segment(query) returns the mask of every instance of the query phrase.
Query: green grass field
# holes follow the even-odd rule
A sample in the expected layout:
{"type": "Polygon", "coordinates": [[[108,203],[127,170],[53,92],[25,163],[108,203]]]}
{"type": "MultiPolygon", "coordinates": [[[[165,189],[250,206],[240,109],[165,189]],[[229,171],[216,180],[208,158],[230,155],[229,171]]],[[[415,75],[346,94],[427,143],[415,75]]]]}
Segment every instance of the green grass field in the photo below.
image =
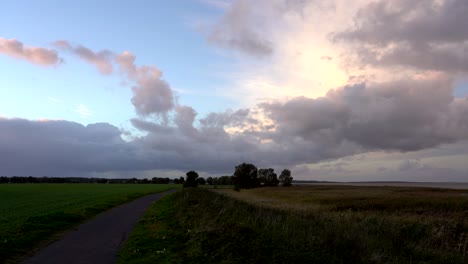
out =
{"type": "Polygon", "coordinates": [[[387,187],[323,186],[304,186],[287,188],[260,188],[236,192],[229,190],[187,189],[169,196],[154,204],[137,226],[121,252],[120,263],[402,263],[468,263],[468,190],[453,190],[418,188],[387,187]]]}
{"type": "Polygon", "coordinates": [[[129,184],[128,184],[2,184],[0,188],[0,262],[25,254],[34,247],[49,239],[54,235],[88,219],[97,214],[115,206],[135,199],[144,195],[179,187],[180,185],[129,184]]]}

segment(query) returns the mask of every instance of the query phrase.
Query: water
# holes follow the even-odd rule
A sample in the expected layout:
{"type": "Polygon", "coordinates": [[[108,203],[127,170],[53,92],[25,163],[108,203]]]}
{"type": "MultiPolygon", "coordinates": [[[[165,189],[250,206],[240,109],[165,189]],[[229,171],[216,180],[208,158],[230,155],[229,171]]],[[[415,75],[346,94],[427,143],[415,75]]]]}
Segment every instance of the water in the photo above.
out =
{"type": "Polygon", "coordinates": [[[338,185],[361,186],[387,186],[410,187],[424,187],[437,188],[460,189],[468,189],[468,182],[351,182],[347,183],[339,182],[333,183],[293,183],[300,185],[338,185]]]}

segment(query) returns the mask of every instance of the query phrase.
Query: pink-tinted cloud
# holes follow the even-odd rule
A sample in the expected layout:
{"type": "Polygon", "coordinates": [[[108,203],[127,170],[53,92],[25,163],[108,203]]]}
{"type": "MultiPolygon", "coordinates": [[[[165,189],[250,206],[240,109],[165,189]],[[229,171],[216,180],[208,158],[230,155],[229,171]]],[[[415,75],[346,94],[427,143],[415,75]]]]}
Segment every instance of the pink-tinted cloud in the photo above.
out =
{"type": "Polygon", "coordinates": [[[162,71],[157,68],[153,66],[144,65],[138,68],[135,63],[136,58],[135,55],[128,51],[126,51],[116,56],[116,62],[119,66],[123,74],[130,79],[136,81],[142,78],[148,77],[157,78],[162,78],[162,71]]]}
{"type": "Polygon", "coordinates": [[[100,73],[107,75],[111,74],[113,71],[113,66],[112,62],[114,55],[111,51],[107,50],[103,50],[96,52],[86,47],[79,45],[73,46],[67,41],[63,40],[59,40],[54,43],[55,46],[64,50],[71,52],[87,62],[93,65],[97,68],[100,73]]]}
{"type": "Polygon", "coordinates": [[[4,54],[8,56],[25,60],[31,63],[43,66],[49,66],[58,64],[62,61],[55,50],[37,47],[26,46],[21,42],[15,39],[5,39],[0,36],[0,53],[4,54]]]}
{"type": "Polygon", "coordinates": [[[120,68],[123,74],[127,76],[128,78],[133,80],[137,78],[137,69],[135,63],[136,57],[131,52],[127,51],[126,51],[116,56],[116,61],[120,68]]]}
{"type": "Polygon", "coordinates": [[[132,88],[133,96],[130,100],[135,107],[136,113],[141,116],[159,115],[164,117],[168,111],[173,110],[175,105],[173,92],[168,83],[162,79],[162,71],[155,67],[146,65],[140,66],[135,65],[136,57],[129,50],[117,55],[109,50],[95,51],[81,45],[71,45],[67,40],[59,40],[53,44],[60,49],[73,53],[90,64],[94,65],[100,73],[108,75],[112,73],[114,66],[118,66],[122,75],[135,84],[132,88]]]}
{"type": "Polygon", "coordinates": [[[146,65],[138,67],[135,64],[136,57],[130,52],[126,51],[116,57],[116,62],[119,66],[122,73],[129,79],[138,83],[132,89],[134,95],[131,100],[134,106],[136,111],[139,115],[144,116],[164,114],[173,109],[175,104],[173,92],[168,83],[162,79],[162,72],[157,68],[153,66],[148,66],[146,65]]]}

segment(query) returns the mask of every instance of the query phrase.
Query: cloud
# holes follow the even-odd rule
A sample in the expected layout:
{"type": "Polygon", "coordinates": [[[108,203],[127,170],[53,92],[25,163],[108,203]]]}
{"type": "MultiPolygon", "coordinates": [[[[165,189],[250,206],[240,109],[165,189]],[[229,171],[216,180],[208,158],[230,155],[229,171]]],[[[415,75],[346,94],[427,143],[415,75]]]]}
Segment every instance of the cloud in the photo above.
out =
{"type": "MultiPolygon", "coordinates": [[[[457,74],[465,71],[466,57],[461,53],[467,42],[466,29],[462,28],[466,19],[459,14],[467,5],[461,0],[443,1],[359,1],[358,12],[346,12],[350,1],[335,0],[331,6],[322,6],[316,1],[254,1],[238,0],[231,3],[208,37],[215,44],[251,55],[270,58],[265,67],[249,58],[236,91],[245,92],[245,86],[255,87],[243,99],[252,95],[270,98],[256,105],[244,106],[240,109],[215,112],[201,117],[192,106],[178,104],[171,86],[163,77],[162,71],[154,66],[136,64],[136,56],[130,52],[104,54],[81,46],[72,46],[64,41],[55,44],[74,53],[104,73],[112,73],[115,68],[132,87],[132,102],[138,116],[130,121],[139,132],[130,143],[121,140],[121,130],[107,124],[83,126],[65,121],[0,120],[0,147],[15,153],[2,164],[8,173],[87,173],[117,171],[186,170],[194,169],[211,173],[229,173],[237,163],[252,162],[260,167],[291,168],[307,173],[309,164],[351,157],[358,154],[388,152],[407,155],[391,166],[379,165],[375,171],[390,179],[401,179],[413,173],[422,180],[424,173],[435,179],[437,173],[446,173],[455,180],[466,174],[465,169],[438,166],[419,158],[445,146],[468,141],[468,98],[452,96],[457,74]],[[355,72],[342,69],[343,59],[337,46],[343,44],[349,53],[358,56],[369,69],[355,72]],[[356,18],[357,24],[350,27],[344,22],[356,18]],[[333,31],[335,43],[326,38],[333,31]],[[27,152],[26,144],[35,148],[27,152]],[[456,29],[454,34],[446,28],[456,29]]],[[[313,173],[358,175],[350,161],[319,165],[313,173]]],[[[466,156],[466,148],[448,151],[461,159],[466,156]]],[[[345,67],[360,68],[360,64],[345,67]]]]}
{"type": "MultiPolygon", "coordinates": [[[[289,168],[300,168],[306,164],[340,158],[371,151],[400,151],[404,152],[431,149],[442,144],[453,143],[468,139],[468,99],[452,98],[449,78],[436,81],[416,80],[385,83],[354,84],[329,92],[326,96],[315,99],[299,97],[280,102],[269,102],[250,109],[230,110],[219,113],[212,113],[198,119],[196,111],[192,107],[179,105],[175,106],[173,115],[164,122],[143,118],[131,119],[133,126],[146,133],[128,143],[120,138],[121,130],[105,123],[85,126],[65,121],[46,121],[40,122],[16,119],[0,119],[0,147],[12,153],[1,165],[6,168],[3,173],[30,175],[57,175],[61,173],[80,175],[117,171],[119,176],[129,172],[155,170],[170,170],[175,168],[182,171],[194,169],[212,174],[231,172],[234,165],[245,161],[252,162],[260,167],[289,168]]],[[[354,162],[342,162],[331,166],[323,166],[319,168],[323,175],[345,174],[354,175],[356,170],[348,166],[354,162]]],[[[409,163],[400,165],[399,176],[417,169],[418,175],[430,171],[427,167],[413,166],[418,158],[408,157],[409,163]]],[[[454,170],[450,175],[457,179],[459,172],[454,170]]],[[[397,170],[389,169],[384,172],[391,179],[390,173],[397,170]]]]}
{"type": "Polygon", "coordinates": [[[242,0],[240,1],[234,1],[226,11],[223,17],[212,30],[208,37],[208,41],[222,47],[235,49],[250,55],[261,56],[265,56],[270,55],[273,51],[271,40],[261,32],[259,28],[252,27],[252,23],[263,23],[258,17],[259,8],[263,7],[268,9],[270,5],[265,5],[265,3],[260,4],[242,0]]]}
{"type": "Polygon", "coordinates": [[[23,42],[13,39],[5,39],[0,37],[0,53],[16,58],[22,59],[27,61],[31,63],[43,66],[49,66],[56,65],[62,62],[62,59],[58,55],[57,51],[50,49],[35,47],[24,46],[23,42]]]}
{"type": "Polygon", "coordinates": [[[296,13],[301,14],[304,7],[313,1],[293,0],[259,0],[255,1],[237,0],[225,7],[226,2],[210,1],[208,3],[222,3],[224,13],[220,20],[215,23],[207,37],[209,42],[224,48],[234,49],[246,54],[258,57],[265,57],[273,54],[275,37],[273,28],[281,26],[283,22],[284,17],[290,13],[296,13]]]}
{"type": "Polygon", "coordinates": [[[86,126],[77,123],[65,121],[32,121],[21,119],[8,119],[0,118],[0,148],[9,155],[3,155],[0,160],[1,174],[5,175],[66,176],[81,176],[94,172],[117,171],[124,171],[136,168],[142,170],[150,164],[140,157],[136,146],[124,142],[120,137],[121,132],[114,126],[104,123],[94,124],[86,126]]]}
{"type": "Polygon", "coordinates": [[[228,8],[230,4],[228,0],[199,0],[200,2],[212,7],[218,8],[219,9],[223,9],[223,10],[228,8]]]}
{"type": "Polygon", "coordinates": [[[408,171],[422,169],[425,165],[420,162],[422,161],[418,160],[404,160],[399,164],[398,169],[400,171],[408,171]]]}
{"type": "Polygon", "coordinates": [[[452,88],[450,80],[442,80],[436,81],[409,80],[394,82],[350,85],[330,92],[324,97],[316,99],[302,98],[295,98],[284,103],[265,103],[261,106],[276,125],[277,134],[283,137],[298,136],[308,141],[323,144],[327,142],[330,147],[345,142],[351,142],[369,150],[386,150],[411,151],[434,147],[444,143],[449,143],[467,139],[468,129],[466,122],[468,100],[452,97],[452,88]]]}
{"type": "Polygon", "coordinates": [[[433,70],[456,73],[468,71],[468,30],[466,26],[468,22],[466,14],[468,10],[468,3],[464,0],[431,0],[425,1],[409,0],[399,0],[395,1],[380,1],[372,2],[362,7],[355,16],[355,25],[343,31],[335,33],[334,39],[338,41],[355,43],[354,48],[363,64],[383,67],[396,66],[411,67],[422,70],[433,70]]]}
{"type": "Polygon", "coordinates": [[[182,133],[190,138],[195,138],[198,134],[198,130],[192,125],[194,125],[195,117],[197,116],[197,112],[192,107],[186,106],[177,106],[176,109],[176,115],[174,121],[175,124],[181,132],[182,133]]]}
{"type": "Polygon", "coordinates": [[[64,40],[59,40],[54,43],[55,46],[66,51],[71,52],[79,57],[85,61],[93,65],[97,68],[100,73],[107,75],[112,74],[113,70],[112,60],[114,56],[113,52],[106,50],[102,50],[98,52],[95,52],[88,48],[80,45],[72,46],[68,41],[64,40]]]}
{"type": "Polygon", "coordinates": [[[136,82],[136,85],[132,87],[133,96],[131,100],[132,103],[135,107],[136,112],[141,116],[160,115],[165,115],[169,111],[173,109],[175,105],[173,91],[168,83],[162,79],[162,73],[157,67],[145,65],[138,67],[135,64],[136,57],[130,52],[126,51],[116,56],[116,62],[119,66],[121,71],[127,78],[136,82]]]}
{"type": "Polygon", "coordinates": [[[250,125],[254,125],[259,124],[258,120],[250,116],[251,110],[249,109],[241,109],[234,111],[229,109],[224,112],[216,113],[213,112],[208,114],[208,115],[200,120],[201,125],[207,127],[244,127],[250,125]]]}
{"type": "Polygon", "coordinates": [[[79,114],[81,118],[85,119],[93,115],[92,111],[85,105],[81,104],[79,104],[76,109],[75,112],[79,114]]]}
{"type": "MultiPolygon", "coordinates": [[[[221,36],[213,43],[224,48],[253,56],[235,56],[236,62],[234,70],[230,69],[223,73],[223,77],[229,76],[233,86],[226,88],[230,91],[226,96],[233,98],[245,98],[236,106],[245,108],[264,100],[289,98],[298,96],[317,97],[325,95],[328,90],[345,85],[350,74],[359,75],[343,68],[344,62],[341,55],[345,49],[329,41],[329,33],[339,29],[345,29],[347,24],[351,19],[350,15],[364,0],[357,0],[350,6],[348,1],[341,0],[325,1],[308,0],[304,1],[299,0],[247,1],[232,1],[231,7],[222,13],[221,18],[212,22],[210,33],[217,33],[213,37],[221,36]],[[239,45],[229,45],[230,38],[242,43],[267,43],[266,47],[260,51],[244,48],[239,45]],[[251,35],[243,32],[253,32],[251,35]]],[[[214,35],[207,34],[208,38],[214,35]]]]}
{"type": "Polygon", "coordinates": [[[158,78],[150,77],[138,81],[138,86],[133,86],[132,89],[134,95],[131,100],[132,103],[135,107],[136,111],[139,115],[146,116],[153,114],[165,113],[170,110],[174,107],[174,100],[172,91],[169,86],[165,81],[158,78]]]}
{"type": "MultiPolygon", "coordinates": [[[[100,73],[107,75],[113,73],[114,66],[118,67],[123,78],[130,81],[134,84],[131,89],[133,93],[131,101],[135,108],[136,113],[142,117],[155,116],[166,118],[166,114],[170,111],[174,109],[175,101],[173,91],[168,83],[162,79],[162,71],[155,67],[146,65],[138,66],[135,64],[136,56],[130,52],[126,51],[120,54],[107,50],[103,50],[97,52],[81,45],[72,46],[67,40],[59,40],[54,43],[55,46],[66,51],[71,52],[88,63],[95,66],[100,73]]],[[[84,117],[91,115],[90,111],[81,106],[77,111],[84,117]]]]}
{"type": "Polygon", "coordinates": [[[468,139],[467,115],[468,100],[452,97],[452,83],[450,79],[435,80],[417,80],[349,85],[330,92],[325,96],[315,99],[298,97],[283,101],[275,101],[261,104],[255,108],[209,114],[197,120],[197,113],[193,108],[186,106],[176,106],[175,118],[162,123],[133,118],[132,125],[148,133],[136,140],[145,147],[158,152],[161,157],[172,157],[164,162],[177,166],[177,162],[211,171],[227,169],[240,162],[247,160],[263,166],[292,166],[311,163],[374,151],[386,151],[407,152],[427,149],[468,139]]]}

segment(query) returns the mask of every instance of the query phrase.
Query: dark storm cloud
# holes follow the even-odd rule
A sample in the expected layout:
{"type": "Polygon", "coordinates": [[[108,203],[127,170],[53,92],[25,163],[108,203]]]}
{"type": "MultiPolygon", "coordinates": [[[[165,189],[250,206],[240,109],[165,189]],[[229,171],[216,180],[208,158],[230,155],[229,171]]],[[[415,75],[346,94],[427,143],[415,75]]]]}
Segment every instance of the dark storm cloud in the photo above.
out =
{"type": "Polygon", "coordinates": [[[146,168],[147,164],[144,160],[138,158],[138,149],[134,146],[123,141],[120,137],[120,129],[105,123],[94,124],[86,126],[77,123],[65,121],[32,121],[21,119],[0,119],[0,149],[2,150],[0,162],[1,174],[9,175],[62,176],[78,176],[84,173],[99,172],[115,170],[128,170],[134,167],[146,168]]]}
{"type": "Polygon", "coordinates": [[[425,70],[435,70],[451,72],[468,72],[468,19],[468,2],[464,0],[448,0],[440,1],[430,0],[426,1],[412,0],[398,0],[394,1],[381,1],[373,2],[360,9],[355,18],[355,26],[343,32],[336,33],[333,38],[338,41],[348,41],[356,43],[356,51],[364,64],[383,66],[390,66],[395,65],[412,67],[425,70]]]}

